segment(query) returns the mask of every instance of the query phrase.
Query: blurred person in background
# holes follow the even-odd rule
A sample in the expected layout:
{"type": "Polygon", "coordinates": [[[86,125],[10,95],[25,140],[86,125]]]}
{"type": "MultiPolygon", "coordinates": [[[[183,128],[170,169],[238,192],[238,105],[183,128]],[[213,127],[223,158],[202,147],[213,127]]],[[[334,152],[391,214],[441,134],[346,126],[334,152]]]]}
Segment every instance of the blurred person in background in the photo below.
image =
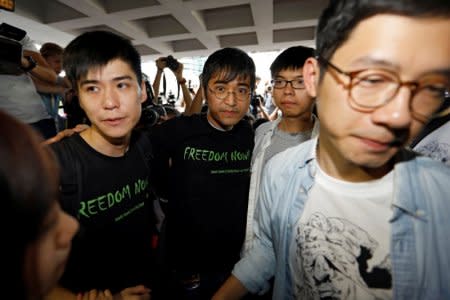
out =
{"type": "Polygon", "coordinates": [[[71,246],[71,242],[79,226],[77,221],[61,209],[58,202],[59,196],[59,172],[56,158],[50,149],[41,146],[42,139],[31,127],[0,110],[0,191],[4,213],[1,219],[2,237],[6,243],[3,252],[5,259],[2,268],[6,275],[2,280],[2,298],[6,299],[29,300],[40,300],[56,285],[64,270],[71,246]]]}

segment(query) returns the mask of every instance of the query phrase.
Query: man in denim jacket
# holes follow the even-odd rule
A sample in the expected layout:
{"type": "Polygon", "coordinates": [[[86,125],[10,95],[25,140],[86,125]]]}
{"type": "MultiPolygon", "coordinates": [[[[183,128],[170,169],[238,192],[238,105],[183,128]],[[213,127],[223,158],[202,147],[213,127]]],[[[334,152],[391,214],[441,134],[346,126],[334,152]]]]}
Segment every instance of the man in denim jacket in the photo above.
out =
{"type": "Polygon", "coordinates": [[[266,163],[272,157],[288,148],[299,144],[318,134],[319,123],[312,112],[313,110],[314,98],[307,93],[304,85],[302,68],[307,58],[315,56],[312,48],[300,46],[295,46],[285,50],[276,57],[270,68],[272,77],[273,93],[273,97],[276,104],[282,113],[281,117],[276,120],[259,125],[255,132],[255,146],[253,150],[251,164],[251,177],[248,201],[246,233],[243,249],[243,255],[250,249],[254,238],[253,225],[254,213],[259,194],[262,172],[266,163]]]}
{"type": "Polygon", "coordinates": [[[331,1],[320,18],[317,36],[317,57],[308,59],[304,67],[305,86],[310,95],[317,98],[317,110],[321,125],[318,137],[281,153],[268,162],[262,179],[260,195],[255,215],[254,226],[256,240],[254,246],[235,266],[233,274],[212,299],[237,299],[249,292],[255,293],[265,290],[269,279],[275,275],[273,299],[450,299],[450,188],[450,169],[443,164],[404,150],[411,134],[449,106],[445,96],[449,89],[450,59],[450,6],[448,2],[435,0],[373,1],[331,1]]]}

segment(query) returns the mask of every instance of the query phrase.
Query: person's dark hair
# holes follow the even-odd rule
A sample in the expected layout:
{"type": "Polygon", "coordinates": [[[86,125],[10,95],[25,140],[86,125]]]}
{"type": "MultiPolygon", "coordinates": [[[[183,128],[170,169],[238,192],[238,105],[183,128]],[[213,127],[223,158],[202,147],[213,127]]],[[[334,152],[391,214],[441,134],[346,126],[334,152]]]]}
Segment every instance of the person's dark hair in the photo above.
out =
{"type": "Polygon", "coordinates": [[[141,60],[140,55],[130,41],[120,36],[108,31],[91,31],[80,35],[70,42],[64,51],[63,58],[63,67],[74,88],[77,89],[77,81],[86,76],[89,70],[93,68],[100,68],[105,66],[113,60],[118,59],[122,60],[130,65],[136,76],[140,85],[142,81],[141,60]]]}
{"type": "Polygon", "coordinates": [[[245,78],[250,78],[250,87],[253,92],[255,85],[255,76],[256,68],[253,59],[248,54],[241,50],[236,48],[225,48],[218,50],[209,56],[204,65],[202,73],[202,83],[206,94],[208,90],[207,87],[209,81],[213,75],[219,73],[223,75],[222,79],[228,82],[233,80],[238,77],[245,78]]]}
{"type": "Polygon", "coordinates": [[[49,42],[43,44],[39,51],[40,51],[41,55],[45,58],[52,56],[58,55],[62,55],[64,50],[62,47],[54,43],[49,42]]]}
{"type": "Polygon", "coordinates": [[[270,68],[272,78],[274,78],[278,75],[280,71],[288,69],[298,69],[302,68],[307,58],[314,56],[314,49],[312,48],[301,46],[295,46],[286,49],[277,56],[271,65],[270,68]]]}
{"type": "Polygon", "coordinates": [[[316,35],[316,53],[327,60],[331,59],[334,53],[349,37],[354,28],[362,21],[378,14],[391,14],[403,16],[418,17],[448,17],[450,14],[450,6],[448,0],[333,0],[329,2],[328,7],[323,11],[318,23],[316,35]]]}
{"type": "Polygon", "coordinates": [[[26,284],[24,277],[24,260],[27,247],[37,240],[45,231],[44,221],[52,206],[58,198],[59,193],[58,186],[59,170],[55,157],[48,147],[42,147],[40,136],[30,127],[0,110],[0,193],[2,200],[2,237],[7,244],[3,249],[5,263],[2,267],[7,276],[3,278],[3,285],[9,287],[1,292],[6,299],[35,299],[37,295],[28,295],[30,288],[29,284],[36,284],[39,280],[26,284]]]}

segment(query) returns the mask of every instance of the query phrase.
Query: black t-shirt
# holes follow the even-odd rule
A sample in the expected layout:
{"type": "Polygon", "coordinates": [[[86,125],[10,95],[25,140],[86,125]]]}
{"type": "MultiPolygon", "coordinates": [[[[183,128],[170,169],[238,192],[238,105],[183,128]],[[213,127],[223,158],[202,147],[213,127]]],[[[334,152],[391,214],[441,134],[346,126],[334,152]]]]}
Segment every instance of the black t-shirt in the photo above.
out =
{"type": "Polygon", "coordinates": [[[254,141],[254,134],[248,122],[242,121],[229,131],[221,131],[214,128],[208,123],[206,115],[182,116],[168,121],[157,127],[152,129],[151,138],[155,155],[154,166],[158,165],[155,173],[159,178],[158,193],[168,199],[167,224],[166,236],[169,259],[175,269],[186,271],[204,271],[209,272],[230,270],[239,257],[240,250],[244,239],[250,177],[250,164],[254,141]],[[170,157],[170,170],[167,163],[170,157]]]}
{"type": "MultiPolygon", "coordinates": [[[[136,134],[132,139],[129,150],[123,157],[108,157],[94,150],[77,134],[53,145],[61,163],[61,172],[73,172],[74,164],[72,160],[67,159],[67,155],[62,155],[61,151],[68,150],[60,143],[72,143],[73,159],[78,161],[81,171],[82,186],[78,190],[81,194],[81,203],[73,203],[63,193],[61,201],[62,208],[76,216],[80,223],[80,231],[74,239],[72,249],[66,269],[61,281],[63,286],[75,292],[86,291],[92,289],[110,289],[113,293],[129,287],[141,284],[150,285],[153,269],[152,260],[153,256],[151,243],[154,232],[154,221],[152,201],[152,196],[149,190],[149,170],[143,160],[143,156],[136,145],[136,134]]],[[[62,187],[70,183],[64,181],[67,176],[62,176],[62,187]]]]}

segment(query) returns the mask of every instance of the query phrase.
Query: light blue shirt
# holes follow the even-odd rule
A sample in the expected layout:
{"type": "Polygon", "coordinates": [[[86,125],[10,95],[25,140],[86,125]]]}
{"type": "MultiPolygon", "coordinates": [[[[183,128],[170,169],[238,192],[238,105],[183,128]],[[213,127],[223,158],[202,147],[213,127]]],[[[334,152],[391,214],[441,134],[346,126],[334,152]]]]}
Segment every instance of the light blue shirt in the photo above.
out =
{"type": "MultiPolygon", "coordinates": [[[[391,227],[390,248],[392,267],[393,299],[450,299],[450,169],[443,164],[425,157],[420,157],[411,151],[403,150],[398,155],[398,160],[394,169],[394,177],[393,214],[390,220],[391,227]]],[[[273,299],[285,300],[294,298],[289,263],[289,250],[296,222],[302,213],[314,180],[316,170],[314,165],[317,138],[291,148],[273,157],[267,164],[261,185],[260,197],[255,212],[254,228],[256,239],[253,248],[234,267],[233,274],[252,294],[266,290],[270,277],[275,276],[273,299]]]]}

